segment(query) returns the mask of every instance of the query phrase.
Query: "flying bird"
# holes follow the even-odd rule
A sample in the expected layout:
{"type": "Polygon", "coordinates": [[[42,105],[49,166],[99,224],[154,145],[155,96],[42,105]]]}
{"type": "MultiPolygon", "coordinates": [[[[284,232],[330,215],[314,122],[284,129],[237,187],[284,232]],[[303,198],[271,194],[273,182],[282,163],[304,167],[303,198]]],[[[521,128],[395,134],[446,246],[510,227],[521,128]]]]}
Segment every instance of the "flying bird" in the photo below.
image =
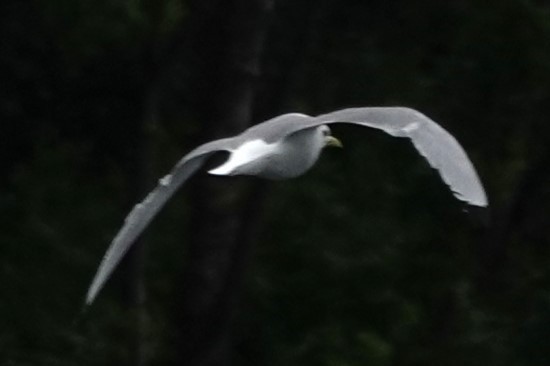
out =
{"type": "Polygon", "coordinates": [[[341,142],[331,134],[328,124],[339,123],[349,123],[379,129],[395,137],[405,137],[410,139],[418,151],[440,175],[458,199],[471,205],[484,207],[488,205],[486,194],[474,167],[461,146],[453,136],[432,120],[416,110],[404,107],[363,107],[344,109],[314,117],[297,113],[284,114],[249,128],[237,136],[212,141],[199,146],[183,157],[169,174],[160,179],[156,188],[148,194],[142,202],[137,204],[127,216],[123,225],[111,243],[101,262],[87,293],[85,303],[90,305],[127,251],[164,205],[183,183],[203,166],[208,157],[214,153],[221,151],[229,152],[229,157],[223,164],[207,172],[216,175],[251,175],[274,180],[293,178],[302,175],[312,167],[318,159],[323,148],[329,146],[342,146],[341,142]]]}

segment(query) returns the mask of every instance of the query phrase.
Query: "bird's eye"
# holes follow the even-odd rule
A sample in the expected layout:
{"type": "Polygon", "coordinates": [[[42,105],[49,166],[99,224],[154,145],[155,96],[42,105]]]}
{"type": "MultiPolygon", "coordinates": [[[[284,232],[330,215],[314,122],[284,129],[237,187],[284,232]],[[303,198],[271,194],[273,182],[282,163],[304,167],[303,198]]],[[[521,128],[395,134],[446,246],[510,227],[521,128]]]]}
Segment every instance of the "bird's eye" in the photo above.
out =
{"type": "Polygon", "coordinates": [[[323,136],[325,136],[325,137],[330,135],[330,130],[327,126],[323,126],[322,131],[323,136]]]}

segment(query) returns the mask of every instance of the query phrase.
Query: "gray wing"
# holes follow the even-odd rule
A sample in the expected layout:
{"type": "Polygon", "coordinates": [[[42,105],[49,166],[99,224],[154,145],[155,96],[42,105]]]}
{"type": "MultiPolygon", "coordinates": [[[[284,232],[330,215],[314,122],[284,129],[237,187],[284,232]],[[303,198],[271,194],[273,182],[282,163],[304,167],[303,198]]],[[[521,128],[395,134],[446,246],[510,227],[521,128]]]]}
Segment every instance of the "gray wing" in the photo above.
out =
{"type": "Polygon", "coordinates": [[[85,302],[87,306],[91,304],[120,261],[135,241],[165,204],[185,181],[201,167],[208,156],[217,151],[229,151],[233,146],[234,139],[221,139],[200,146],[182,158],[168,175],[159,180],[157,187],[147,195],[143,201],[135,206],[126,218],[124,224],[111,243],[101,262],[96,274],[88,290],[85,302]]]}
{"type": "Polygon", "coordinates": [[[251,127],[244,131],[239,137],[244,140],[249,140],[260,139],[268,143],[272,143],[300,130],[319,125],[314,117],[299,113],[288,113],[273,118],[251,127]]]}
{"type": "Polygon", "coordinates": [[[401,107],[366,107],[345,109],[313,117],[297,114],[288,114],[258,125],[247,131],[261,136],[263,128],[268,130],[271,135],[281,137],[287,136],[300,130],[331,123],[353,123],[382,130],[395,137],[406,137],[410,138],[415,147],[427,160],[432,167],[438,170],[442,178],[454,193],[457,198],[472,205],[481,206],[487,206],[488,202],[485,192],[478,176],[471,162],[461,146],[454,137],[436,123],[421,113],[413,109],[401,107]]]}

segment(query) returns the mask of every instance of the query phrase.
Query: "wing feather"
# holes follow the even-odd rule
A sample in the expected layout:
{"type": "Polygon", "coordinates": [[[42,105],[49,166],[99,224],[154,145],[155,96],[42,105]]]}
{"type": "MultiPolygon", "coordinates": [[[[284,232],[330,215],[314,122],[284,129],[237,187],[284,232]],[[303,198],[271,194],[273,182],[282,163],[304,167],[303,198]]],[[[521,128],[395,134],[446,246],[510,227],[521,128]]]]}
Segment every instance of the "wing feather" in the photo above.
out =
{"type": "Polygon", "coordinates": [[[431,166],[438,170],[443,180],[451,189],[457,198],[474,206],[487,206],[488,202],[485,192],[473,165],[462,147],[452,135],[435,122],[423,114],[413,109],[402,107],[365,107],[344,109],[313,117],[300,114],[288,114],[280,116],[247,130],[243,135],[270,136],[270,140],[280,139],[298,131],[324,124],[337,123],[350,123],[378,129],[396,137],[408,137],[421,155],[425,157],[431,166]]]}
{"type": "Polygon", "coordinates": [[[452,135],[435,122],[423,114],[413,109],[401,107],[375,107],[371,108],[354,108],[337,111],[316,117],[318,124],[344,122],[357,124],[382,130],[393,136],[410,138],[413,144],[422,156],[424,156],[431,166],[438,170],[443,180],[451,189],[458,199],[476,206],[487,206],[488,202],[484,189],[471,161],[462,147],[452,135]]]}
{"type": "Polygon", "coordinates": [[[121,260],[135,241],[166,203],[186,180],[190,178],[203,164],[207,157],[216,151],[231,150],[233,139],[221,139],[200,146],[182,158],[168,175],[159,180],[157,187],[147,195],[144,200],[136,205],[127,216],[122,227],[111,243],[104,256],[88,290],[85,302],[89,306],[94,300],[121,260]]]}

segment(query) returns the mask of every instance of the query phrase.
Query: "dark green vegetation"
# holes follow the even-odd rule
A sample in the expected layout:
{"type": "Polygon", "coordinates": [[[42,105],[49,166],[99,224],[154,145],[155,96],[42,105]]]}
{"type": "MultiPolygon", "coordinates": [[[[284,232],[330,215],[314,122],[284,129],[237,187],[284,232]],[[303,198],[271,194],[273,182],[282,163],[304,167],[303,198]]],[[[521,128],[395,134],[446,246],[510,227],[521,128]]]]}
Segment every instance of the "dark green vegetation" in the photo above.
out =
{"type": "Polygon", "coordinates": [[[12,0],[0,4],[0,165],[0,365],[111,365],[118,364],[245,365],[550,365],[550,112],[550,5],[549,1],[506,0],[493,1],[277,0],[272,10],[249,10],[272,1],[168,0],[164,1],[12,0]],[[362,128],[340,126],[333,130],[347,148],[327,151],[313,171],[298,179],[266,185],[248,177],[234,181],[199,176],[180,192],[144,236],[147,244],[115,276],[85,315],[78,317],[87,287],[103,253],[128,211],[184,153],[201,142],[239,130],[249,123],[288,111],[316,114],[348,106],[403,105],[419,109],[452,132],[467,149],[487,189],[492,211],[486,227],[474,212],[469,215],[408,143],[362,128]],[[230,279],[223,283],[195,281],[205,270],[230,279]],[[234,237],[233,246],[215,247],[234,237]],[[232,222],[244,227],[234,236],[232,222]],[[244,56],[249,69],[234,61],[244,56]]]}

